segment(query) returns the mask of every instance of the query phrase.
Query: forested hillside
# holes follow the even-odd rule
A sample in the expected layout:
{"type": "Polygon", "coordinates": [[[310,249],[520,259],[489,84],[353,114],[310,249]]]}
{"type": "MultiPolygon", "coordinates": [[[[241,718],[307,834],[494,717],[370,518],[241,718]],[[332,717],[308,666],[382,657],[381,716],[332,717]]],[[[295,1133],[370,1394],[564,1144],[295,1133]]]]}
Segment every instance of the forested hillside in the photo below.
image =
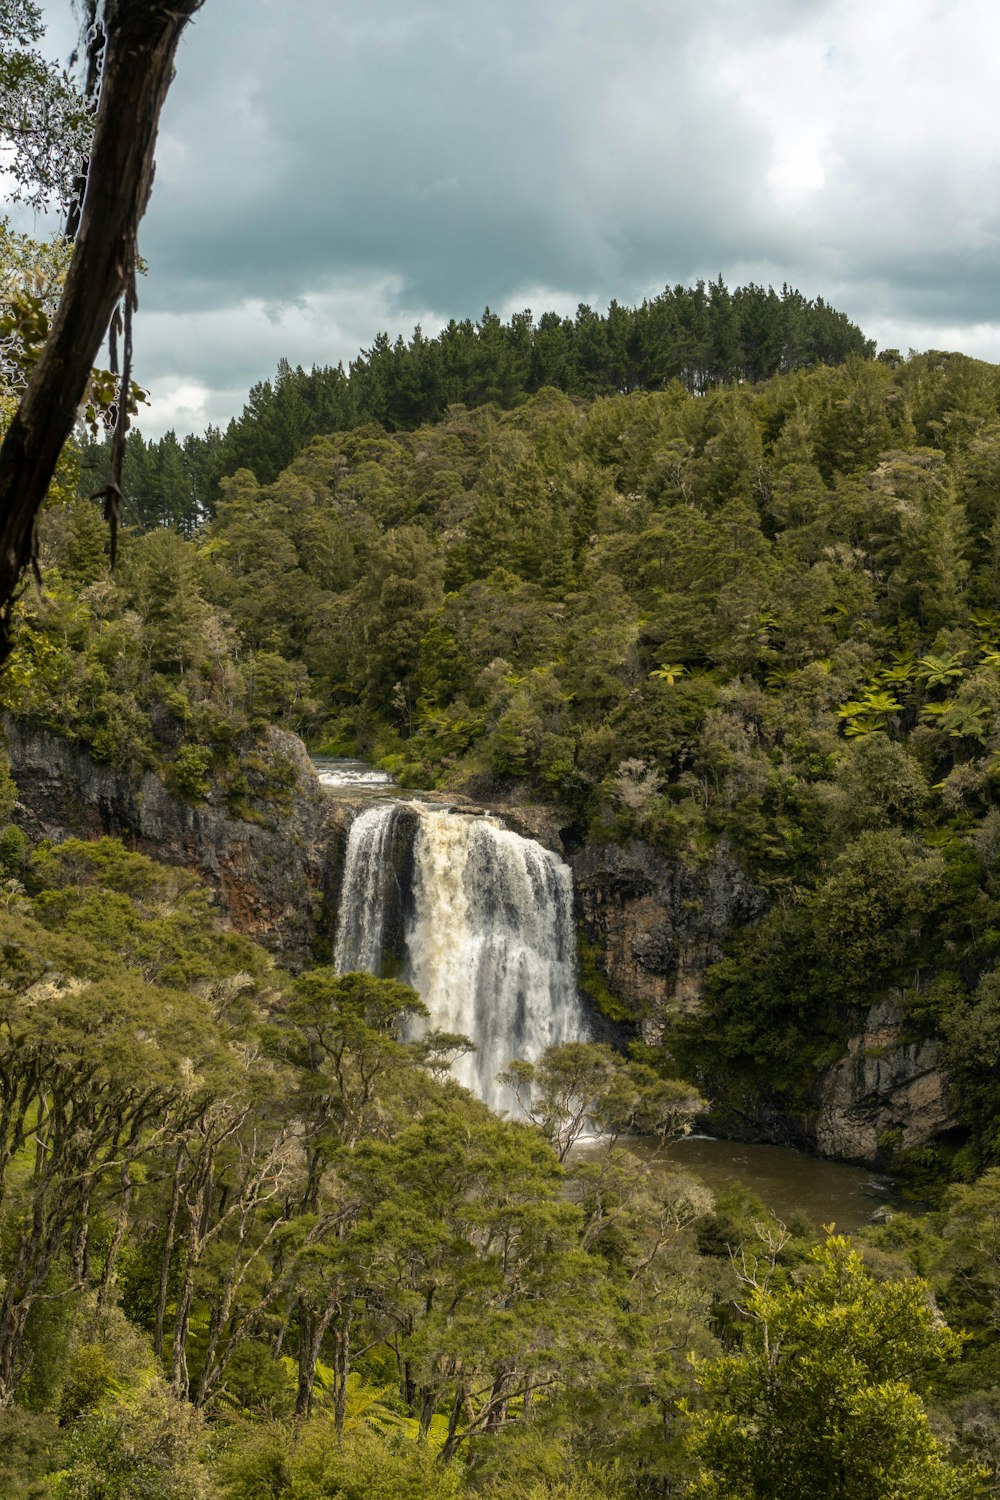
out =
{"type": "MultiPolygon", "coordinates": [[[[613,302],[605,315],[581,303],[574,320],[548,311],[535,320],[527,310],[504,322],[488,308],[477,322],[452,320],[436,337],[426,337],[418,326],[409,342],[382,334],[348,366],[302,369],[281,361],[275,379],[254,386],[241,416],[226,427],[178,440],[174,432],[147,444],[137,430],[127,440],[123,477],[128,517],[140,526],[168,524],[188,533],[214,515],[222,477],[249,467],[261,483],[272,482],[314,436],[376,422],[389,431],[407,431],[444,417],[450,405],[514,407],[548,385],[583,398],[665,388],[675,379],[697,394],[721,383],[760,380],[778,372],[842,362],[850,354],[872,355],[875,347],[844,314],[785,285],[780,293],[753,284],[730,291],[720,277],[716,283],[678,286],[632,309],[613,302]]],[[[100,488],[107,460],[107,445],[94,444],[85,458],[90,491],[100,488]]]]}
{"type": "MultiPolygon", "coordinates": [[[[169,202],[148,260],[167,343],[181,302],[222,344],[255,310],[365,300],[375,284],[430,307],[428,262],[448,288],[493,274],[515,287],[564,261],[552,285],[601,284],[592,251],[568,265],[558,246],[580,235],[623,266],[698,260],[715,243],[733,264],[802,264],[831,204],[813,265],[850,257],[860,306],[906,244],[895,326],[923,308],[988,308],[962,280],[995,227],[967,195],[981,179],[974,151],[935,209],[928,161],[955,157],[946,131],[927,142],[873,46],[831,12],[813,73],[810,35],[779,18],[691,48],[676,17],[616,7],[615,30],[502,26],[476,61],[458,24],[422,54],[421,26],[309,7],[241,6],[237,39],[215,6],[176,52],[203,0],[90,0],[74,6],[80,45],[65,67],[53,61],[38,0],[0,0],[0,134],[6,191],[66,226],[49,246],[0,223],[0,697],[8,757],[0,748],[0,1488],[13,1500],[976,1500],[1000,1490],[1000,369],[955,354],[883,355],[845,315],[788,287],[674,286],[639,306],[452,322],[435,337],[379,338],[346,368],[278,368],[226,430],[148,443],[134,430],[138,239],[176,55],[192,75],[158,164],[169,202]],[[717,1191],[681,1168],[721,1141],[680,1144],[705,1118],[731,1135],[812,1145],[836,1157],[814,1202],[864,1224],[851,1239],[800,1211],[814,1159],[758,1144],[791,1168],[796,1205],[783,1222],[748,1187],[747,1158],[717,1191]],[[848,52],[871,55],[882,114],[919,154],[918,179],[878,126],[863,136],[880,181],[918,182],[882,215],[847,133],[865,78],[848,52]],[[295,733],[326,753],[367,756],[424,797],[318,776],[295,733]],[[791,46],[816,125],[798,140],[753,93],[786,76],[791,46]],[[899,210],[908,196],[947,231],[914,250],[899,210]],[[682,127],[708,106],[728,150],[701,155],[682,127]],[[697,173],[698,226],[657,190],[697,173]],[[649,174],[655,113],[672,137],[649,174]],[[533,179],[509,125],[523,109],[533,179]],[[464,143],[484,200],[452,157],[464,143]],[[350,118],[356,150],[328,145],[350,118]],[[364,78],[372,38],[382,84],[364,78]]],[[[927,17],[906,36],[921,80],[927,17]]]]}
{"type": "Polygon", "coordinates": [[[0,1182],[5,1280],[0,1305],[0,1474],[10,1497],[244,1500],[265,1494],[292,1500],[458,1500],[634,1500],[679,1494],[724,1497],[749,1473],[758,1500],[773,1494],[841,1500],[846,1473],[859,1497],[966,1498],[984,1492],[969,1459],[993,1461],[999,1444],[991,1380],[996,1264],[978,1250],[999,1203],[996,1173],[953,1196],[934,1221],[897,1220],[868,1234],[864,1254],[799,1218],[784,1228],[745,1189],[714,1197],[686,1173],[643,1164],[614,1144],[623,1129],[655,1131],[666,1146],[699,1104],[689,1089],[600,1048],[574,1043],[537,1065],[532,1122],[503,1121],[445,1076],[456,1038],[403,1039],[420,1000],[400,983],[314,968],[292,981],[248,941],[219,928],[196,881],[105,840],[29,850],[7,824],[0,847],[5,870],[0,1003],[0,1182]],[[585,1098],[603,1138],[584,1160],[567,1157],[585,1098]],[[931,1277],[942,1308],[974,1333],[963,1352],[916,1273],[931,1277]],[[815,1424],[836,1418],[836,1443],[814,1441],[815,1424]]]}
{"type": "Polygon", "coordinates": [[[701,1079],[717,1110],[753,1115],[755,1097],[790,1113],[810,1110],[817,1081],[878,997],[893,993],[914,1039],[939,1038],[953,1082],[957,1133],[909,1164],[923,1173],[969,1175],[996,1160],[995,1051],[1000,623],[998,371],[956,354],[848,362],[695,395],[676,382],[667,391],[584,400],[548,388],[513,409],[453,407],[442,422],[395,435],[370,425],[315,439],[271,485],[242,469],[223,481],[215,520],[188,542],[167,528],[129,538],[119,574],[105,576],[98,517],[85,502],[52,513],[46,531],[47,603],[26,605],[23,643],[2,690],[8,706],[120,757],[146,757],[195,797],[206,776],[228,776],[239,799],[238,736],[259,719],[274,719],[326,743],[376,756],[409,784],[443,784],[488,797],[519,787],[563,805],[576,841],[636,840],[694,867],[724,841],[771,909],[709,974],[704,1009],[667,1037],[675,1062],[701,1079]]]}
{"type": "Polygon", "coordinates": [[[258,730],[278,722],[325,748],[374,756],[406,783],[553,804],[571,846],[636,845],[696,871],[725,847],[759,894],[764,917],[733,937],[694,1015],[650,1014],[607,990],[592,946],[585,957],[591,995],[648,1038],[627,1058],[587,1046],[545,1059],[535,1077],[534,1125],[499,1122],[444,1076],[456,1040],[405,1041],[416,998],[396,982],[279,973],[262,952],[218,927],[195,884],[108,843],[32,850],[12,827],[4,833],[7,1269],[0,1323],[0,1376],[13,1415],[0,1424],[12,1493],[391,1497],[471,1494],[529,1500],[806,1496],[967,1496],[994,1492],[960,1462],[997,1460],[995,1356],[1000,859],[1000,370],[957,355],[854,356],[758,381],[589,396],[546,387],[510,402],[450,403],[442,419],[394,431],[371,422],[315,436],[279,473],[242,467],[220,478],[213,519],[128,528],[112,573],[98,507],[77,496],[71,454],[39,538],[44,590],[20,602],[17,647],[0,682],[5,709],[86,745],[97,760],[154,771],[193,804],[215,785],[240,816],[258,730]],[[743,1190],[723,1195],[609,1149],[622,1129],[683,1130],[705,1092],[723,1123],[763,1106],[775,1117],[809,1113],[819,1080],[875,1001],[890,994],[910,1036],[938,1041],[950,1078],[954,1130],[909,1157],[889,1138],[880,1147],[938,1206],[919,1221],[898,1215],[851,1246],[800,1220],[782,1228],[743,1190]],[[583,1098],[607,1135],[595,1158],[565,1156],[583,1098]],[[838,1412],[838,1440],[814,1441],[818,1413],[838,1412]]]}

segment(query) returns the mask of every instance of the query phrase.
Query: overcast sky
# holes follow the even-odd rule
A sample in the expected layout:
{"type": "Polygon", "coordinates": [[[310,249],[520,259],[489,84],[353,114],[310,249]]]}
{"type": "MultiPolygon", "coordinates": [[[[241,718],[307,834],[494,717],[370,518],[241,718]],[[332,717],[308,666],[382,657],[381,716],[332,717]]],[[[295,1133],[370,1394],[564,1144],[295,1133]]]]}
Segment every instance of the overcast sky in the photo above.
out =
{"type": "MultiPolygon", "coordinates": [[[[728,283],[786,281],[848,313],[881,346],[954,348],[1000,362],[1000,6],[992,0],[701,0],[363,0],[207,0],[181,45],[176,78],[161,123],[156,183],[140,240],[150,271],[140,290],[136,373],[154,397],[140,424],[146,433],[199,431],[239,413],[251,383],[271,375],[280,356],[305,366],[348,360],[385,328],[393,335],[494,309],[575,310],[577,303],[634,302],[671,284],[722,274],[728,283]]],[[[43,3],[53,47],[70,44],[71,0],[43,3]]]]}

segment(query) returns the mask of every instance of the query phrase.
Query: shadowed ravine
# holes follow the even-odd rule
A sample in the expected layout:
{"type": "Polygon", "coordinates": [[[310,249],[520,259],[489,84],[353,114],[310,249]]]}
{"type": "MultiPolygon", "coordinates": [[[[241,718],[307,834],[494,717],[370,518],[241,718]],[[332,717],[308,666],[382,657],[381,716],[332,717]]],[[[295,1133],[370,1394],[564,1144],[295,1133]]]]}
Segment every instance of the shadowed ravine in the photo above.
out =
{"type": "MultiPolygon", "coordinates": [[[[516,1103],[495,1077],[514,1056],[534,1058],[551,1042],[587,1036],[588,1027],[578,998],[571,870],[541,845],[504,829],[495,818],[457,812],[424,800],[401,801],[389,777],[357,762],[319,761],[317,768],[327,791],[359,807],[349,830],[334,961],[341,973],[355,969],[403,977],[415,986],[431,1013],[431,1026],[472,1036],[480,1049],[454,1066],[455,1077],[496,1108],[519,1114],[516,1103]]],[[[783,1146],[744,1143],[698,1136],[672,1145],[668,1165],[692,1170],[718,1192],[737,1182],[753,1190],[780,1219],[799,1212],[853,1231],[893,1199],[891,1179],[864,1167],[829,1161],[783,1146]]],[[[635,1138],[628,1147],[642,1158],[650,1150],[647,1142],[635,1138]]],[[[585,1143],[578,1149],[585,1157],[593,1147],[585,1143]]]]}

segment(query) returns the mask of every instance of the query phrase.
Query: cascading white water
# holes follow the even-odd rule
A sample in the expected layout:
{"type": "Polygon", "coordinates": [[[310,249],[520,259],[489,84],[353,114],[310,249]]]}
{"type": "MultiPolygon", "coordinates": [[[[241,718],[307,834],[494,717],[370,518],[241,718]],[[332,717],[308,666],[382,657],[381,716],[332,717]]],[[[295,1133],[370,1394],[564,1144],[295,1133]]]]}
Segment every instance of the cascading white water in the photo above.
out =
{"type": "Polygon", "coordinates": [[[403,917],[405,975],[429,1010],[431,1027],[468,1035],[478,1050],[455,1063],[454,1075],[495,1109],[511,1108],[513,1097],[496,1079],[513,1058],[536,1059],[548,1045],[586,1037],[587,1029],[577,992],[571,874],[564,862],[538,844],[506,830],[494,819],[448,812],[422,804],[395,804],[365,810],[351,826],[335,956],[337,970],[380,971],[387,895],[396,895],[399,813],[414,815],[412,887],[403,917]]]}
{"type": "Polygon", "coordinates": [[[496,1076],[515,1057],[535,1059],[548,1045],[582,1037],[585,1028],[577,994],[571,875],[566,865],[538,844],[506,830],[490,819],[425,810],[418,827],[414,850],[414,915],[407,937],[410,981],[429,1009],[433,1026],[470,1035],[478,1050],[455,1064],[456,1076],[495,1109],[511,1102],[496,1076]]]}
{"type": "Polygon", "coordinates": [[[382,949],[386,904],[386,883],[393,873],[390,859],[397,805],[392,803],[369,808],[357,817],[351,827],[346,857],[342,894],[334,953],[334,966],[338,973],[365,972],[380,975],[382,971],[382,949]]]}

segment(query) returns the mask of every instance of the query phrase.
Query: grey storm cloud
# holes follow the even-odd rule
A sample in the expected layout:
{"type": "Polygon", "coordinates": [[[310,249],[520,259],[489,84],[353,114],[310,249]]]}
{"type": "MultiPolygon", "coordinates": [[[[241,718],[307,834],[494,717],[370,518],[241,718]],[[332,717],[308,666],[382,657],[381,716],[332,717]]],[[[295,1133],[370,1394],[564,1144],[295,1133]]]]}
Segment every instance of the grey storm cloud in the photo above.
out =
{"type": "Polygon", "coordinates": [[[467,311],[485,299],[500,302],[527,281],[561,287],[649,279],[663,263],[732,245],[741,184],[761,168],[765,146],[749,117],[735,122],[700,65],[703,45],[688,4],[550,4],[300,5],[295,7],[210,0],[181,64],[165,127],[173,147],[146,234],[171,282],[194,299],[294,296],[349,272],[398,275],[405,305],[467,311]]]}
{"type": "MultiPolygon", "coordinates": [[[[142,291],[140,373],[155,393],[149,431],[226,419],[281,356],[305,365],[347,360],[384,328],[392,334],[496,309],[632,301],[698,275],[792,283],[841,307],[883,344],[956,346],[1000,359],[1000,317],[995,298],[1000,162],[994,100],[1000,95],[1000,12],[982,0],[708,0],[698,8],[683,0],[419,0],[207,0],[183,42],[162,125],[156,184],[141,239],[150,272],[142,291]]],[[[48,6],[59,37],[69,6],[48,6]]]]}

